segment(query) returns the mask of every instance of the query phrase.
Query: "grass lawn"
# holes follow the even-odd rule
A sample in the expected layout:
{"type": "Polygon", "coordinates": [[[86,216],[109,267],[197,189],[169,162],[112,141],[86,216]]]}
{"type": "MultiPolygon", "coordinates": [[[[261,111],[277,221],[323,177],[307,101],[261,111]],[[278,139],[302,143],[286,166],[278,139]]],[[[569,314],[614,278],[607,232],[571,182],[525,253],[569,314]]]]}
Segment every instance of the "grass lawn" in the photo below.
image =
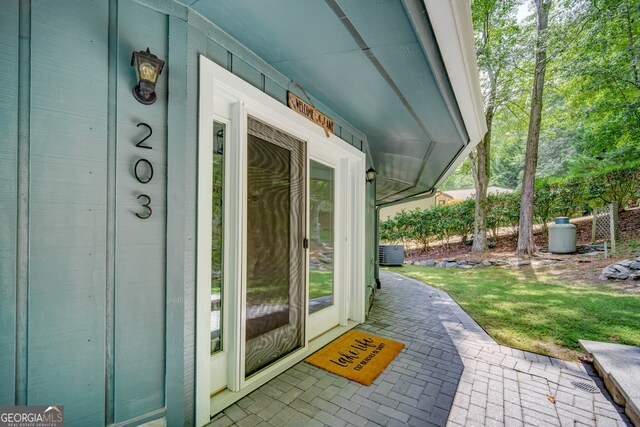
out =
{"type": "Polygon", "coordinates": [[[412,266],[387,269],[408,276],[445,291],[460,304],[465,311],[499,343],[525,350],[566,359],[576,359],[580,352],[579,339],[610,342],[640,346],[640,296],[612,288],[606,285],[573,285],[530,267],[493,267],[469,269],[452,269],[412,266]]]}
{"type": "Polygon", "coordinates": [[[324,271],[322,270],[309,270],[309,298],[312,299],[325,296],[331,295],[333,292],[333,270],[324,271]]]}
{"type": "MultiPolygon", "coordinates": [[[[282,304],[287,303],[289,296],[288,282],[284,280],[254,279],[249,285],[247,292],[247,300],[249,303],[260,304],[267,302],[274,304],[282,304]]],[[[333,294],[333,270],[309,270],[309,298],[311,299],[331,295],[333,294]]],[[[212,283],[212,293],[220,293],[220,288],[219,282],[216,287],[216,285],[212,283]]]]}

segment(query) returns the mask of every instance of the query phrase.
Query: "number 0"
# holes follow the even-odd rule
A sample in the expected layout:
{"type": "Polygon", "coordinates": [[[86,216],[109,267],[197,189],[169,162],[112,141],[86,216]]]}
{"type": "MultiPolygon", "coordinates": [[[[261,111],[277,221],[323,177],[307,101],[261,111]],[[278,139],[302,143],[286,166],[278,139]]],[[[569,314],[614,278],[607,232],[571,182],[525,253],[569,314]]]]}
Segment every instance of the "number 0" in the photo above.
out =
{"type": "Polygon", "coordinates": [[[153,177],[154,172],[152,164],[146,159],[142,158],[144,159],[139,159],[136,163],[134,167],[134,173],[136,178],[140,183],[145,184],[151,181],[153,177]],[[149,178],[145,180],[141,179],[138,173],[138,167],[140,163],[146,163],[148,167],[150,172],[148,177],[149,178]]]}

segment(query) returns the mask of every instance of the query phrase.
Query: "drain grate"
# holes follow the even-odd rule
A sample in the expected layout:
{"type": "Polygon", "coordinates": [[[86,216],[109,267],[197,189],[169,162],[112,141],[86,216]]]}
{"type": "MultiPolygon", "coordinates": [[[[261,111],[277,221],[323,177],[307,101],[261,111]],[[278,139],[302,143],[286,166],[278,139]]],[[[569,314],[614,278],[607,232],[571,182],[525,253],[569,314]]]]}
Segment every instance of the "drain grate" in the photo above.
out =
{"type": "Polygon", "coordinates": [[[595,393],[599,392],[599,389],[593,384],[582,382],[572,381],[571,384],[578,389],[582,390],[583,391],[591,393],[595,393]]]}

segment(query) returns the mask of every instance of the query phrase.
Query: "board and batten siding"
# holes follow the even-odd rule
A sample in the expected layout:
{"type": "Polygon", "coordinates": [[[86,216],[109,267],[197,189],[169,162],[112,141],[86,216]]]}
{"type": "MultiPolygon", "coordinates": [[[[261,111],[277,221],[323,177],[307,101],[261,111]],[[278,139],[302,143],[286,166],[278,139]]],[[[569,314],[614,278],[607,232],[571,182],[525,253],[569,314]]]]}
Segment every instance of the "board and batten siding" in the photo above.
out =
{"type": "Polygon", "coordinates": [[[105,62],[108,55],[107,37],[97,37],[95,33],[106,33],[108,26],[107,3],[62,1],[52,2],[34,1],[31,5],[31,76],[29,162],[28,279],[27,370],[26,405],[64,404],[68,423],[100,423],[104,421],[105,357],[105,261],[106,225],[107,69],[105,62]]]}
{"type": "MultiPolygon", "coordinates": [[[[8,1],[0,12],[1,111],[0,180],[0,280],[0,404],[65,405],[65,421],[71,425],[134,422],[163,415],[165,404],[166,305],[167,77],[159,86],[159,100],[152,107],[139,104],[130,94],[136,78],[130,65],[131,52],[149,47],[166,61],[168,53],[169,16],[131,1],[8,1]],[[136,180],[133,167],[139,158],[147,158],[154,167],[153,179],[145,185],[136,180]],[[136,197],[143,193],[152,197],[153,216],[145,221],[133,215],[144,210],[136,197]],[[147,132],[139,123],[149,123],[154,133],[145,144],[153,147],[152,151],[134,146],[147,132]]],[[[183,351],[180,345],[179,372],[183,372],[183,351]]],[[[184,400],[184,384],[178,384],[180,401],[184,400]]],[[[184,313],[181,309],[179,323],[184,324],[184,313]]],[[[178,418],[182,423],[186,416],[179,412],[178,418]]]]}
{"type": "Polygon", "coordinates": [[[0,7],[0,211],[0,405],[12,405],[15,398],[15,385],[16,327],[16,304],[17,212],[18,190],[17,186],[18,164],[18,83],[19,37],[19,3],[9,2],[0,7]]]}
{"type": "MultiPolygon", "coordinates": [[[[288,79],[181,2],[169,0],[7,0],[0,10],[0,241],[0,405],[65,405],[65,421],[70,425],[133,425],[166,416],[167,425],[193,425],[195,394],[195,298],[198,83],[198,56],[202,53],[286,105],[288,79]],[[132,52],[148,48],[167,63],[158,83],[158,102],[148,107],[137,102],[130,93],[136,78],[130,62],[132,52]],[[135,178],[134,164],[143,157],[153,165],[153,179],[144,185],[135,178]],[[154,214],[145,221],[134,216],[145,213],[138,195],[148,194],[154,214]],[[154,132],[145,142],[152,150],[135,146],[148,132],[139,123],[147,123],[154,132]]],[[[375,185],[367,185],[367,266],[376,262],[373,229],[375,185]]],[[[357,147],[366,146],[366,137],[320,104],[316,105],[336,120],[336,134],[357,147]]],[[[366,286],[373,290],[373,268],[367,268],[366,286]]]]}
{"type": "MultiPolygon", "coordinates": [[[[141,414],[149,413],[164,406],[165,340],[166,192],[167,106],[167,72],[163,73],[161,82],[156,91],[158,99],[153,105],[145,106],[136,101],[131,94],[131,88],[137,83],[129,63],[132,51],[148,48],[157,56],[166,60],[168,56],[168,16],[132,2],[120,2],[118,10],[118,66],[125,69],[118,70],[117,96],[116,232],[115,275],[114,393],[115,423],[122,422],[141,414]],[[145,184],[140,183],[132,173],[134,165],[141,159],[149,160],[154,172],[151,181],[145,184]],[[146,216],[148,211],[140,206],[147,198],[136,199],[141,193],[150,196],[152,213],[148,219],[139,219],[134,213],[146,216]],[[139,122],[151,126],[152,134],[143,144],[151,149],[136,146],[148,133],[144,125],[138,127],[139,122]]],[[[140,162],[139,173],[144,174],[147,166],[140,162]]],[[[147,174],[141,176],[143,182],[147,180],[147,174]]]]}

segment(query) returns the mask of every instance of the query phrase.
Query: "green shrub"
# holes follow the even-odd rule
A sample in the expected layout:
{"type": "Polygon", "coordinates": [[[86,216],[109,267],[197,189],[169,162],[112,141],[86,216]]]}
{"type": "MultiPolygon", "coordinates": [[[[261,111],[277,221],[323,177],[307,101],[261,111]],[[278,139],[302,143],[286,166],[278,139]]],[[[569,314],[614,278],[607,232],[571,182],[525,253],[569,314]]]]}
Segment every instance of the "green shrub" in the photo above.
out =
{"type": "Polygon", "coordinates": [[[587,182],[587,195],[591,207],[615,203],[620,211],[629,206],[637,203],[640,192],[640,162],[635,162],[630,164],[615,166],[595,171],[589,174],[585,177],[587,182]]]}
{"type": "Polygon", "coordinates": [[[584,177],[568,177],[564,178],[547,178],[536,180],[534,198],[534,216],[536,223],[541,223],[546,233],[548,222],[554,218],[560,216],[565,216],[570,217],[580,215],[586,210],[587,202],[587,183],[584,177]]]}
{"type": "Polygon", "coordinates": [[[503,194],[491,195],[487,195],[487,229],[491,231],[493,239],[497,239],[498,228],[508,227],[513,233],[517,233],[519,220],[520,208],[520,192],[503,194]]]}
{"type": "Polygon", "coordinates": [[[454,205],[453,204],[452,215],[455,219],[455,228],[456,226],[455,235],[461,236],[463,242],[466,241],[469,236],[473,234],[475,211],[475,199],[468,199],[454,205]]]}
{"type": "MultiPolygon", "coordinates": [[[[580,216],[592,207],[615,202],[620,209],[637,203],[640,196],[640,161],[634,163],[607,168],[581,175],[558,178],[548,178],[536,180],[534,198],[534,217],[536,222],[544,224],[545,230],[547,222],[558,216],[580,216]]],[[[453,236],[460,236],[464,242],[473,232],[475,200],[469,199],[461,202],[435,206],[424,210],[417,209],[410,212],[403,211],[395,217],[380,223],[380,240],[388,242],[418,242],[424,251],[433,241],[441,240],[448,244],[453,236]]],[[[487,228],[496,240],[499,228],[508,228],[517,236],[519,219],[520,192],[487,196],[487,228]]]]}

